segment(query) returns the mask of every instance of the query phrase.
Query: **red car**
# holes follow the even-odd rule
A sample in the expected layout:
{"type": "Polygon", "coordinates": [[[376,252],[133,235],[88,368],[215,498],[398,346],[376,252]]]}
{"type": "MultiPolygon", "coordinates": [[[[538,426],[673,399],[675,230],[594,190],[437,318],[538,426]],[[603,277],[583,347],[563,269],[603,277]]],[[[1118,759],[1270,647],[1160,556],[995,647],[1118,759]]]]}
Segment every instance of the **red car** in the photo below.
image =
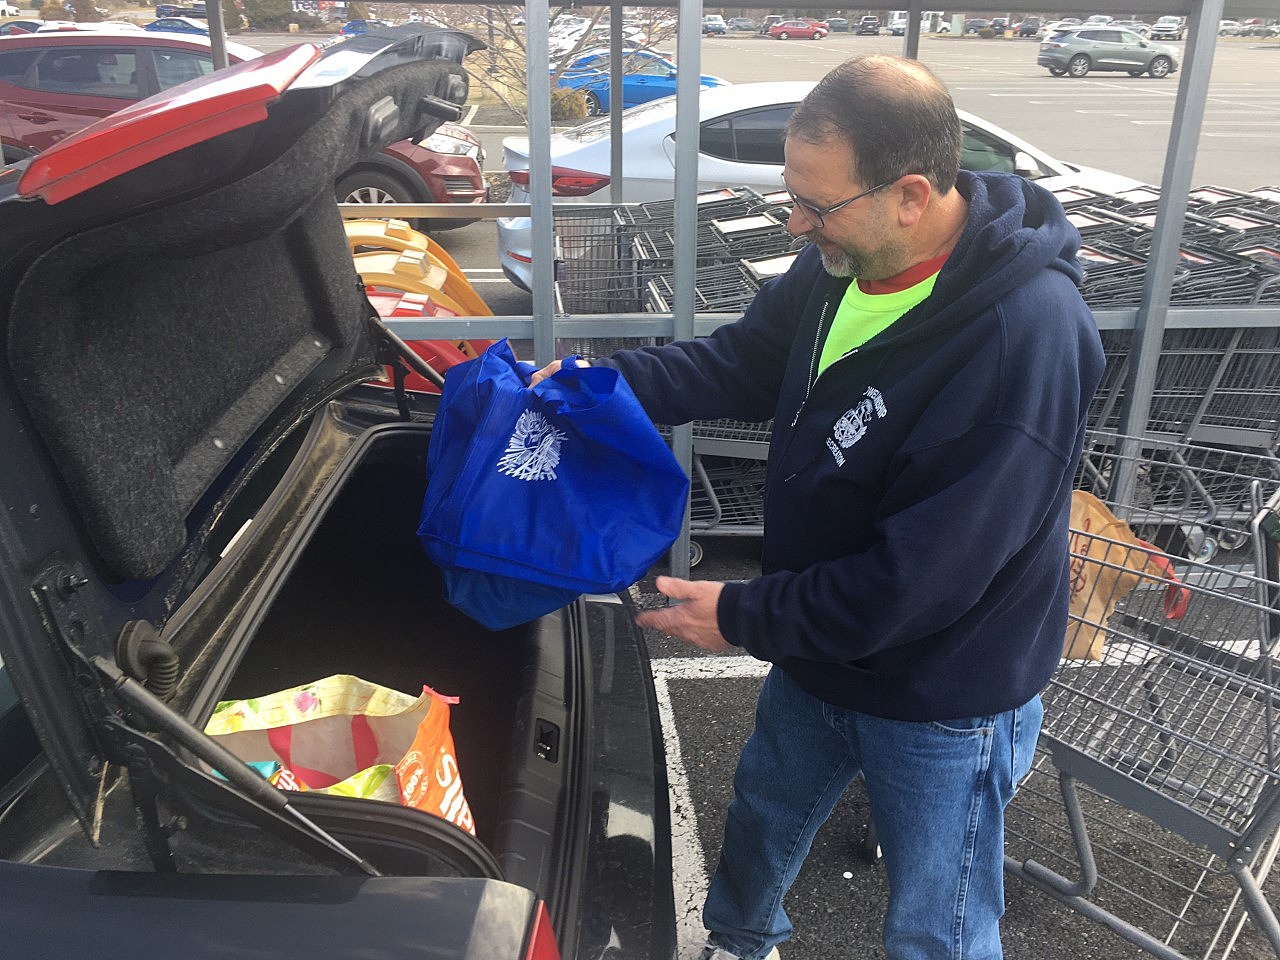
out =
{"type": "Polygon", "coordinates": [[[793,38],[800,39],[823,39],[827,34],[827,29],[804,20],[786,20],[773,25],[769,29],[769,35],[777,39],[784,40],[793,38]]]}
{"type": "MultiPolygon", "coordinates": [[[[5,164],[34,155],[101,118],[177,84],[209,74],[214,70],[208,37],[104,29],[90,32],[38,33],[0,37],[0,139],[5,164]]],[[[362,160],[342,174],[334,186],[340,202],[428,202],[473,203],[485,201],[488,190],[482,174],[483,152],[477,138],[458,124],[445,124],[422,141],[400,141],[362,160]]],[[[236,63],[261,56],[257,50],[228,41],[228,61],[236,63]]],[[[469,220],[431,220],[431,227],[447,230],[469,220]]]]}

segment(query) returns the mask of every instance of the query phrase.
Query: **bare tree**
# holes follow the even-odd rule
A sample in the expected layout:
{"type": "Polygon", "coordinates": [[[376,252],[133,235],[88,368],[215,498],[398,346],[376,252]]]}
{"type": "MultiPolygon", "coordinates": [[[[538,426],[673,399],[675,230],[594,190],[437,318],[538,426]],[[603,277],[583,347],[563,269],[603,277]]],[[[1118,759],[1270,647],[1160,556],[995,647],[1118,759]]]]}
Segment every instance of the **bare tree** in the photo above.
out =
{"type": "MultiPolygon", "coordinates": [[[[420,6],[424,19],[468,30],[487,44],[487,49],[468,58],[467,67],[471,80],[528,123],[527,87],[527,52],[525,26],[521,13],[523,8],[500,5],[450,6],[420,6]]],[[[554,94],[556,83],[563,74],[566,66],[581,51],[608,43],[608,35],[596,30],[609,12],[609,7],[565,7],[551,7],[548,28],[553,34],[568,37],[569,41],[559,47],[560,53],[548,67],[554,94]],[[564,30],[572,22],[572,31],[564,30]]],[[[641,29],[648,46],[670,39],[674,32],[674,23],[663,23],[671,11],[645,13],[645,8],[640,8],[635,21],[649,26],[641,29]]]]}

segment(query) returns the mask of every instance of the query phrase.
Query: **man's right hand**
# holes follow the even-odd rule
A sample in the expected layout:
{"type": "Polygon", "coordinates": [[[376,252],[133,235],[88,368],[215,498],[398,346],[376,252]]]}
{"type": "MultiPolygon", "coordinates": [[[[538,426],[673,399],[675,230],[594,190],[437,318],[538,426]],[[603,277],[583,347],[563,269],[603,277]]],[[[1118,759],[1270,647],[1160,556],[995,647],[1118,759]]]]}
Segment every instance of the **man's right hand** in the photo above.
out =
{"type": "MultiPolygon", "coordinates": [[[[563,361],[558,359],[535,372],[531,375],[529,387],[532,387],[560,370],[563,361]]],[[[590,361],[580,358],[575,361],[576,366],[583,367],[591,367],[590,361]]]]}

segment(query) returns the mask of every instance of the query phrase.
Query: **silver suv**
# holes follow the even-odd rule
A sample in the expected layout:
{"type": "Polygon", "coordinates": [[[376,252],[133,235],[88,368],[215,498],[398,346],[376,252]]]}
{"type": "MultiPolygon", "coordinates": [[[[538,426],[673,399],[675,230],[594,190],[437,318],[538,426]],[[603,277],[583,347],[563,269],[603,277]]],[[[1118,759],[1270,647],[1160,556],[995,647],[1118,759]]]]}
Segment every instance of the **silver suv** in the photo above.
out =
{"type": "Polygon", "coordinates": [[[1162,16],[1151,26],[1149,35],[1151,39],[1175,40],[1180,41],[1184,39],[1184,23],[1181,17],[1173,16],[1162,16]]]}

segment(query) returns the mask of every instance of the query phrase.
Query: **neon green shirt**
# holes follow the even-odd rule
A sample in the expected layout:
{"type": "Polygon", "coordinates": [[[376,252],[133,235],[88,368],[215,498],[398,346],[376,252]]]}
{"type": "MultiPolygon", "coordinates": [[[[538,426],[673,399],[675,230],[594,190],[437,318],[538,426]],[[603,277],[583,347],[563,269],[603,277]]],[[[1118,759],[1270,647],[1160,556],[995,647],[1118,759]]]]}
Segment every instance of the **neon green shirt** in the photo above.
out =
{"type": "Polygon", "coordinates": [[[856,280],[850,283],[838,308],[823,346],[818,368],[819,375],[836,360],[875,337],[911,309],[930,295],[938,275],[936,271],[923,280],[898,292],[871,294],[863,292],[856,280]]]}

